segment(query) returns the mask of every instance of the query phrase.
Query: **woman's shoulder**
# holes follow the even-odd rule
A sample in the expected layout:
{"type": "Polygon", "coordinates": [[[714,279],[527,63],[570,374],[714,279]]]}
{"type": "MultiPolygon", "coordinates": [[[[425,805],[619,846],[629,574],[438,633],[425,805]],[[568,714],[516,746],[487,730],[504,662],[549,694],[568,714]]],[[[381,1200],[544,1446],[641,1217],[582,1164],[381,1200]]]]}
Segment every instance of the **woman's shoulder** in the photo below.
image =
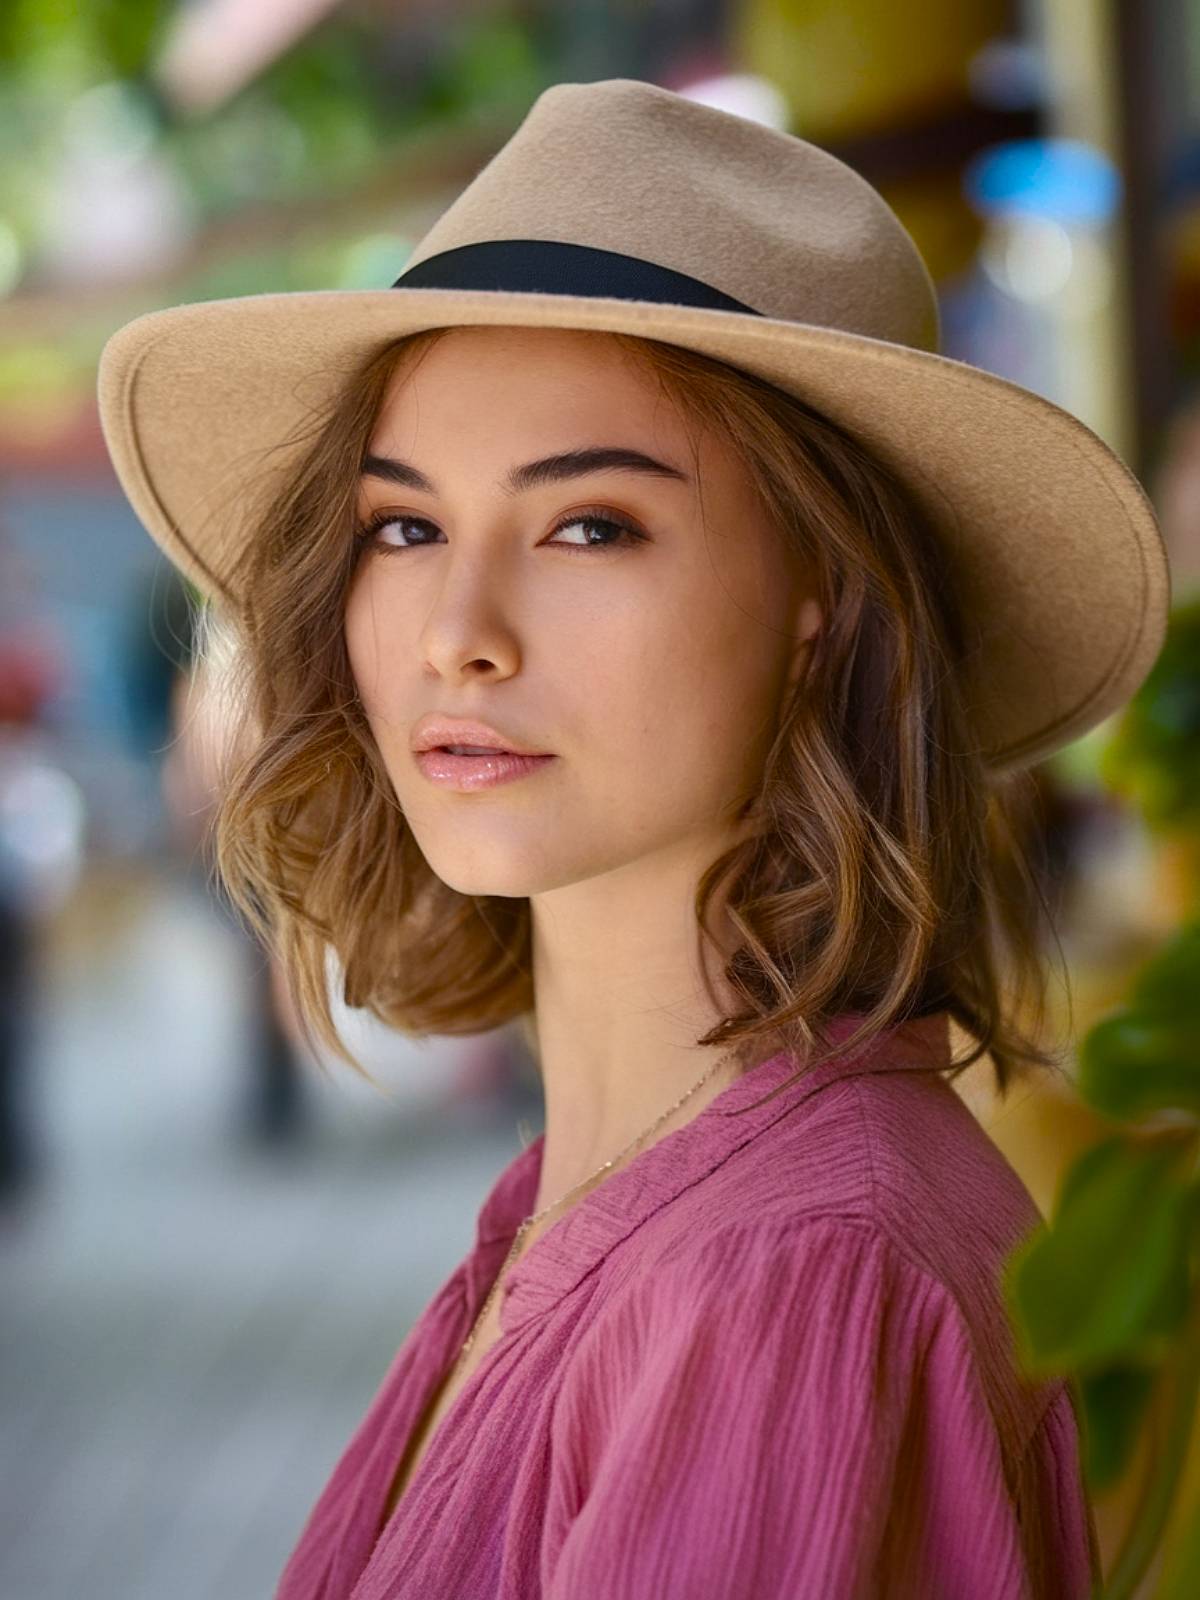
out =
{"type": "Polygon", "coordinates": [[[827,1085],[738,1146],[685,1201],[687,1234],[695,1240],[711,1229],[742,1228],[751,1236],[795,1235],[814,1222],[842,1225],[838,1236],[846,1246],[865,1233],[876,1235],[920,1271],[943,1282],[961,1298],[971,1299],[982,1282],[993,1279],[1005,1255],[1041,1220],[1026,1184],[948,1080],[934,1073],[861,1073],[827,1085]]]}
{"type": "Polygon", "coordinates": [[[970,1363],[1012,1452],[1026,1441],[1051,1392],[1044,1385],[1026,1384],[1016,1368],[1000,1278],[1005,1258],[1041,1216],[1019,1176],[948,1081],[927,1075],[871,1074],[835,1083],[746,1142],[688,1194],[674,1216],[663,1214],[643,1242],[639,1268],[641,1313],[667,1322],[705,1315],[725,1296],[758,1308],[764,1327],[791,1318],[785,1338],[819,1306],[819,1322],[832,1347],[851,1341],[874,1314],[896,1360],[922,1351],[931,1362],[970,1363]]]}
{"type": "Polygon", "coordinates": [[[686,1328],[688,1342],[734,1362],[738,1351],[772,1352],[781,1359],[801,1358],[832,1374],[894,1371],[921,1383],[923,1402],[953,1413],[960,1400],[978,1417],[990,1416],[1010,1468],[1021,1459],[1062,1380],[1029,1380],[1020,1369],[998,1273],[999,1254],[983,1244],[958,1249],[951,1267],[902,1227],[900,1215],[889,1205],[855,1204],[842,1209],[795,1203],[753,1213],[741,1207],[672,1245],[655,1262],[644,1256],[639,1271],[597,1321],[596,1335],[608,1344],[606,1361],[621,1349],[635,1372],[641,1364],[631,1352],[661,1350],[686,1328]]]}

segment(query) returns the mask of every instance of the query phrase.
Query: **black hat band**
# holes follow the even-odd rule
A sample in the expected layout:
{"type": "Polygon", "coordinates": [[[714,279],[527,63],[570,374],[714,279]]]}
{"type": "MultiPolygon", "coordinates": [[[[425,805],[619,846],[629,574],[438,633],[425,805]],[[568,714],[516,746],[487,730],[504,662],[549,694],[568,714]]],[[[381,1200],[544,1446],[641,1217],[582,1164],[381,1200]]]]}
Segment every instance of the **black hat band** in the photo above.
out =
{"type": "Polygon", "coordinates": [[[696,278],[636,257],[571,243],[540,240],[494,240],[470,244],[434,254],[409,267],[390,287],[504,291],[639,300],[761,315],[751,307],[696,278]]]}

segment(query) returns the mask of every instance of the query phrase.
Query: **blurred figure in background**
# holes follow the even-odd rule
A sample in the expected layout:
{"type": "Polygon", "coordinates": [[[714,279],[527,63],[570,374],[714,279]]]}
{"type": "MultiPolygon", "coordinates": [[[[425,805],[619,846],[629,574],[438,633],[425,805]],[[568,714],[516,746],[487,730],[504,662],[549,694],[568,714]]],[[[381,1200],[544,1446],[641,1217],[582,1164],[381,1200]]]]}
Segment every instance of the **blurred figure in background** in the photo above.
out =
{"type": "Polygon", "coordinates": [[[73,883],[82,819],[73,803],[74,785],[46,760],[43,716],[65,680],[65,653],[37,599],[31,573],[0,522],[0,1205],[27,1193],[41,1160],[35,1132],[29,1078],[40,925],[73,883]],[[69,821],[69,836],[53,831],[57,817],[69,821]]]}
{"type": "Polygon", "coordinates": [[[217,779],[221,732],[215,697],[193,671],[197,600],[184,578],[174,571],[156,568],[148,589],[137,597],[135,626],[127,657],[129,705],[143,755],[157,764],[165,812],[168,842],[189,869],[204,872],[214,906],[247,947],[247,968],[254,982],[248,1050],[249,1081],[241,1128],[252,1141],[268,1144],[291,1141],[304,1130],[307,1110],[297,1056],[300,1047],[291,1018],[290,1003],[272,957],[233,912],[218,877],[213,873],[208,836],[217,779]]]}

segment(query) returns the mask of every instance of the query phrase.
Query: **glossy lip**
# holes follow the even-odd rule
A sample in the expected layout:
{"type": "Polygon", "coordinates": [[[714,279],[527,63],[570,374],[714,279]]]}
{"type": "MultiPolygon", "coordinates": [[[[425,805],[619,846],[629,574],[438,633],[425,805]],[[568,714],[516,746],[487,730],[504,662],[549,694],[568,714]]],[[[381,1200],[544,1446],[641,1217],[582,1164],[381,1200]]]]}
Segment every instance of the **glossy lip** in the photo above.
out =
{"type": "Polygon", "coordinates": [[[430,715],[421,719],[414,728],[411,745],[413,752],[419,754],[446,745],[481,746],[520,756],[546,756],[552,753],[534,750],[481,722],[436,715],[430,715]]]}
{"type": "Polygon", "coordinates": [[[552,755],[529,755],[497,750],[494,754],[474,756],[457,756],[437,748],[414,753],[416,764],[424,776],[433,784],[460,792],[469,792],[502,784],[524,777],[547,766],[557,758],[552,755]]]}

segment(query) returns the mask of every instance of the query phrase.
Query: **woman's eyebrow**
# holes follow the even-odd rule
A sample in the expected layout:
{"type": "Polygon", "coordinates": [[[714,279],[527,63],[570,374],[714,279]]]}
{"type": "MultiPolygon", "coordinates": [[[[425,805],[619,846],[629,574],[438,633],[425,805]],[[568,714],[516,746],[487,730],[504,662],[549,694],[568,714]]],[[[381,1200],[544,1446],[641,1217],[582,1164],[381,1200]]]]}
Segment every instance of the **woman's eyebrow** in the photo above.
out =
{"type": "MultiPolygon", "coordinates": [[[[552,455],[512,468],[500,485],[503,493],[514,494],[536,487],[603,470],[633,472],[691,483],[689,475],[676,467],[633,449],[621,447],[595,446],[552,455]]],[[[423,492],[437,493],[435,485],[413,466],[397,458],[367,454],[363,458],[359,475],[374,477],[423,492]]]]}

